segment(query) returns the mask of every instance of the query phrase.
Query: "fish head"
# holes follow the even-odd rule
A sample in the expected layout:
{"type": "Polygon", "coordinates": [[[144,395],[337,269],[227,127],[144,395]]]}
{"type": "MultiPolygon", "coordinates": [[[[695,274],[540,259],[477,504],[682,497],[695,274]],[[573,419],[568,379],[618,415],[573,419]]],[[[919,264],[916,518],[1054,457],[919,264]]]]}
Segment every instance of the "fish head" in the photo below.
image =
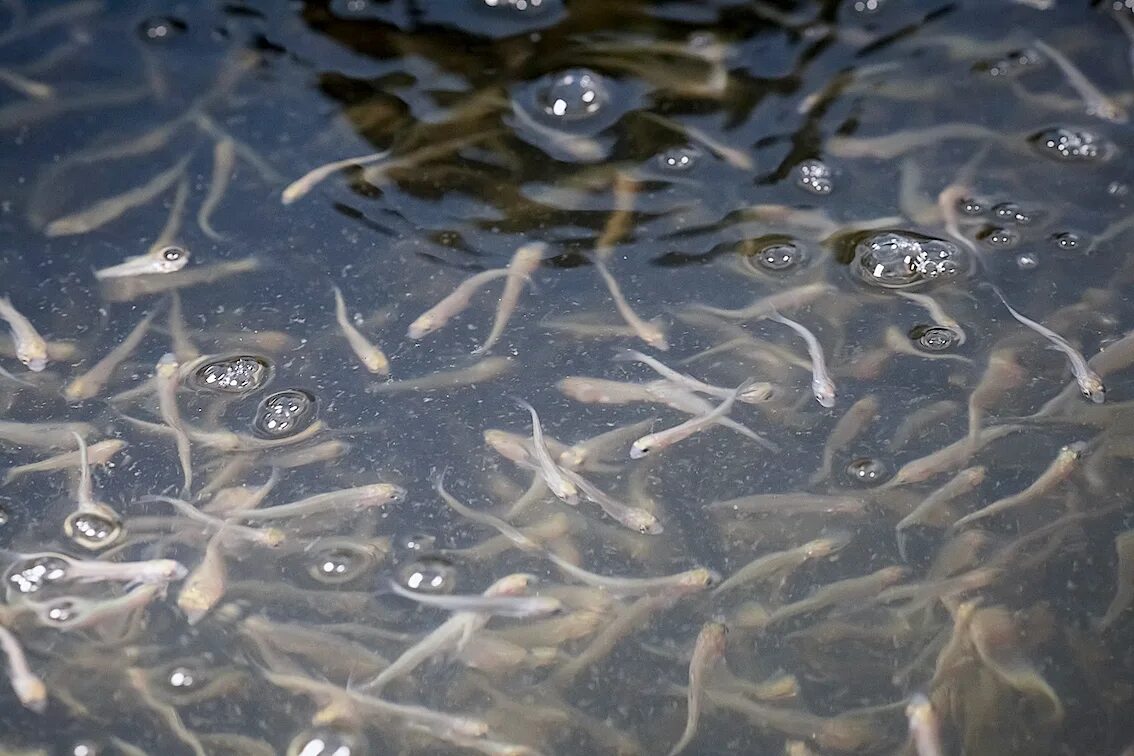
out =
{"type": "Polygon", "coordinates": [[[159,560],[159,573],[164,580],[171,581],[175,581],[183,579],[188,575],[188,568],[176,560],[168,559],[159,560]]]}
{"type": "Polygon", "coordinates": [[[646,457],[652,451],[654,444],[654,438],[651,436],[645,436],[633,442],[629,453],[630,459],[640,459],[646,457]]]}
{"type": "Polygon", "coordinates": [[[820,405],[826,408],[834,408],[836,401],[836,390],[834,385],[829,381],[815,381],[813,387],[813,391],[815,398],[820,405]]]}
{"type": "Polygon", "coordinates": [[[422,338],[435,330],[438,326],[436,319],[431,313],[425,313],[412,322],[407,330],[407,337],[415,340],[422,338]]]}
{"type": "Polygon", "coordinates": [[[34,372],[41,372],[46,368],[48,357],[45,345],[41,343],[22,344],[18,347],[16,356],[18,360],[30,370],[34,372]]]}
{"type": "Polygon", "coordinates": [[[656,517],[651,513],[642,509],[637,509],[627,514],[626,521],[627,525],[642,534],[649,535],[657,535],[663,533],[663,527],[656,517]]]}
{"type": "Polygon", "coordinates": [[[1106,393],[1105,386],[1098,375],[1093,374],[1087,376],[1080,381],[1080,390],[1082,395],[1087,399],[1096,404],[1101,404],[1105,402],[1105,397],[1106,393]]]}

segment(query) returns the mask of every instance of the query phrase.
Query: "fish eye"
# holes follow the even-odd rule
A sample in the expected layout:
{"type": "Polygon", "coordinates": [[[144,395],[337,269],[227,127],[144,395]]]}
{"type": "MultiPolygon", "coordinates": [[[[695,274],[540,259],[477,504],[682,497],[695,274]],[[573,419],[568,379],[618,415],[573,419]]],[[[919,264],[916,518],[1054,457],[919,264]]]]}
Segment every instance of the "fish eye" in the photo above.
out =
{"type": "Polygon", "coordinates": [[[168,246],[161,251],[161,255],[164,260],[168,262],[178,262],[186,255],[186,251],[182,248],[175,246],[168,246]]]}

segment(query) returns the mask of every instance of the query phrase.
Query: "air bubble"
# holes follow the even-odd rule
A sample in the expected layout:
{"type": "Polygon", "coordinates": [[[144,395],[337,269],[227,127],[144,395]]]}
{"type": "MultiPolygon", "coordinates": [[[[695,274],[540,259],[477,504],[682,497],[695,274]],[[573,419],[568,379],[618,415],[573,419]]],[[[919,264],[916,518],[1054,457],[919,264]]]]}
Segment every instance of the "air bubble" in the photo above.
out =
{"type": "Polygon", "coordinates": [[[588,69],[572,69],[559,74],[549,82],[545,82],[539,91],[538,99],[546,115],[557,120],[576,121],[591,118],[600,112],[609,102],[611,98],[610,90],[602,76],[588,69]]]}
{"type": "Polygon", "coordinates": [[[359,756],[367,752],[367,741],[361,733],[349,730],[326,726],[320,726],[302,732],[293,738],[287,749],[287,756],[359,756]]]}
{"type": "MultiPolygon", "coordinates": [[[[507,10],[516,13],[539,13],[545,10],[545,0],[474,0],[474,2],[480,2],[485,6],[492,9],[507,10]]],[[[546,6],[550,6],[555,3],[547,2],[546,6]]]]}
{"type": "Polygon", "coordinates": [[[808,159],[799,164],[796,168],[796,184],[801,188],[813,194],[820,195],[830,194],[833,190],[833,172],[827,164],[817,159],[808,159]]]}
{"type": "Polygon", "coordinates": [[[657,156],[657,163],[663,170],[674,172],[684,172],[693,168],[704,157],[701,149],[693,145],[683,145],[666,150],[657,156]]]}
{"type": "Polygon", "coordinates": [[[863,484],[872,484],[878,482],[887,472],[886,466],[881,462],[872,458],[863,457],[854,460],[847,465],[846,472],[849,477],[856,482],[863,484]]]}
{"type": "Polygon", "coordinates": [[[1043,58],[1037,50],[1028,48],[1008,52],[1000,58],[980,61],[973,66],[973,70],[997,78],[1016,75],[1031,67],[1038,65],[1043,62],[1043,58]]]}
{"type": "Polygon", "coordinates": [[[1005,202],[995,205],[992,209],[992,213],[995,218],[1002,222],[1013,223],[1017,225],[1028,225],[1033,221],[1032,216],[1022,209],[1018,204],[1011,202],[1005,202]]]}
{"type": "Polygon", "coordinates": [[[918,347],[927,352],[940,352],[950,349],[959,342],[959,335],[952,329],[942,326],[918,326],[910,331],[910,336],[918,347]]]}
{"type": "Polygon", "coordinates": [[[68,750],[68,756],[100,756],[103,752],[102,747],[94,741],[86,740],[74,743],[68,750]]]}
{"type": "Polygon", "coordinates": [[[803,253],[797,245],[790,243],[773,243],[759,249],[748,258],[759,267],[772,272],[782,272],[793,268],[799,265],[803,258],[803,253]]]}
{"type": "Polygon", "coordinates": [[[1002,227],[992,227],[983,231],[978,237],[990,247],[1000,249],[1008,249],[1016,246],[1020,240],[1020,236],[1015,230],[1002,227]]]}
{"type": "Polygon", "coordinates": [[[276,439],[295,435],[311,425],[316,416],[317,404],[314,395],[306,391],[298,389],[289,389],[272,394],[265,398],[259,406],[253,428],[256,434],[262,437],[276,439]]]}
{"type": "Polygon", "coordinates": [[[963,214],[969,216],[977,216],[983,214],[985,208],[983,204],[979,199],[971,197],[963,197],[957,201],[957,208],[963,214]]]}
{"type": "Polygon", "coordinates": [[[1069,231],[1053,233],[1049,238],[1053,246],[1057,249],[1064,252],[1076,252],[1085,248],[1085,241],[1082,235],[1076,232],[1069,231]]]}
{"type": "Polygon", "coordinates": [[[1017,266],[1021,270],[1028,271],[1036,269],[1039,265],[1039,259],[1034,254],[1028,253],[1021,253],[1015,258],[1017,266]]]}
{"type": "Polygon", "coordinates": [[[403,567],[399,572],[399,581],[406,587],[412,590],[427,593],[451,593],[456,586],[457,578],[457,569],[451,562],[440,557],[433,556],[424,558],[403,567]]]}
{"type": "Polygon", "coordinates": [[[177,666],[169,672],[166,682],[170,688],[180,691],[184,691],[192,688],[197,684],[198,680],[196,672],[191,668],[184,666],[177,666]]]}
{"type": "Polygon", "coordinates": [[[1058,127],[1035,133],[1028,140],[1040,154],[1061,162],[1100,162],[1108,158],[1113,153],[1113,145],[1103,137],[1090,130],[1065,127],[1058,127]]]}
{"type": "Polygon", "coordinates": [[[21,594],[25,594],[37,592],[48,584],[65,580],[68,576],[68,566],[66,561],[58,556],[50,555],[41,555],[30,559],[20,561],[9,569],[6,581],[10,588],[21,594]]]}
{"type": "Polygon", "coordinates": [[[266,358],[250,355],[233,355],[207,362],[194,372],[192,382],[196,387],[228,394],[248,394],[261,388],[268,382],[272,372],[271,364],[266,358]]]}
{"type": "Polygon", "coordinates": [[[41,619],[56,624],[66,624],[79,615],[79,608],[74,599],[66,597],[43,603],[38,612],[41,619]]]}
{"type": "Polygon", "coordinates": [[[434,536],[423,533],[413,533],[402,538],[400,544],[403,550],[418,553],[423,553],[433,548],[437,539],[434,536]]]}
{"type": "Polygon", "coordinates": [[[144,20],[138,24],[137,30],[139,37],[145,41],[158,43],[168,41],[184,33],[187,29],[186,23],[173,17],[153,17],[144,20]]]}
{"type": "Polygon", "coordinates": [[[309,566],[309,575],[320,583],[335,585],[350,582],[367,572],[376,562],[374,553],[362,546],[341,543],[316,551],[309,566]]]}

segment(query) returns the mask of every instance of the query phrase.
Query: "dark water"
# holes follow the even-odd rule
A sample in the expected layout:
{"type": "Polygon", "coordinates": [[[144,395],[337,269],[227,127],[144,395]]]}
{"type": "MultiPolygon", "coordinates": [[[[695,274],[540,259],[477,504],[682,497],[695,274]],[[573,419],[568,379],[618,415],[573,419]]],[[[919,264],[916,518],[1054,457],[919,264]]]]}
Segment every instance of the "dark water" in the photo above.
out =
{"type": "MultiPolygon", "coordinates": [[[[700,724],[686,754],[916,753],[904,709],[913,694],[928,695],[946,754],[1124,754],[1132,748],[1134,539],[1131,201],[1132,13],[1120,3],[1042,2],[604,2],[577,0],[109,3],[0,3],[0,289],[52,345],[47,370],[30,373],[0,341],[2,421],[87,424],[86,442],[124,445],[92,470],[94,492],[121,528],[99,543],[76,541],[80,465],[10,476],[0,490],[7,604],[0,615],[46,687],[46,709],[0,685],[2,753],[105,754],[669,753],[685,728],[691,652],[706,622],[728,626],[723,657],[704,669],[700,724]],[[764,402],[735,402],[733,430],[716,426],[633,460],[631,442],[704,412],[652,402],[588,403],[559,383],[572,375],[643,385],[659,376],[619,354],[631,347],[726,391],[751,378],[772,384],[764,402]],[[623,526],[588,499],[571,508],[484,441],[487,429],[532,433],[518,397],[536,406],[547,435],[568,445],[641,422],[578,471],[602,491],[657,518],[653,534],[623,526]],[[392,595],[388,583],[466,596],[520,571],[540,578],[527,591],[564,602],[555,618],[495,618],[373,694],[365,684],[450,615],[392,595]],[[482,356],[505,278],[489,281],[445,327],[415,340],[406,328],[472,274],[506,267],[519,247],[545,244],[500,340],[482,356]],[[723,581],[754,560],[815,542],[814,551],[721,592],[595,588],[554,559],[605,576],[656,578],[704,567],[723,581]],[[174,558],[193,573],[161,589],[120,580],[43,579],[25,555],[44,552],[118,563],[174,558]],[[402,500],[367,508],[350,492],[301,516],[264,520],[240,512],[193,516],[269,480],[261,509],[377,482],[404,488],[402,500]],[[813,399],[811,357],[800,333],[759,313],[721,314],[777,293],[782,313],[813,331],[838,392],[831,409],[813,399]],[[1010,313],[997,292],[1018,312],[1058,333],[1106,383],[1105,403],[1080,398],[1066,355],[1010,313]],[[208,365],[242,354],[263,361],[265,383],[228,394],[203,382],[208,365]],[[522,549],[449,507],[432,487],[438,472],[459,502],[510,521],[540,543],[522,549]],[[138,255],[152,261],[170,244],[190,254],[180,271],[99,280],[94,274],[138,255]],[[354,326],[389,358],[390,378],[367,371],[336,324],[334,286],[354,326]],[[604,265],[640,321],[657,330],[634,336],[598,268],[604,265]],[[87,375],[148,316],[154,319],[98,383],[87,375]],[[752,514],[719,502],[756,494],[791,494],[752,514]],[[193,482],[187,493],[172,426],[187,427],[193,482]],[[155,367],[167,352],[180,363],[164,405],[155,367]],[[292,183],[323,164],[353,158],[301,193],[292,183]],[[906,465],[952,445],[956,453],[916,474],[906,465]],[[290,402],[299,409],[284,432],[270,424],[290,402]],[[190,589],[203,578],[212,590],[201,604],[190,589]],[[422,708],[394,714],[373,698],[422,708]],[[148,496],[187,497],[181,511],[148,496]]],[[[0,426],[0,466],[10,468],[74,450],[73,440],[0,426]]]]}

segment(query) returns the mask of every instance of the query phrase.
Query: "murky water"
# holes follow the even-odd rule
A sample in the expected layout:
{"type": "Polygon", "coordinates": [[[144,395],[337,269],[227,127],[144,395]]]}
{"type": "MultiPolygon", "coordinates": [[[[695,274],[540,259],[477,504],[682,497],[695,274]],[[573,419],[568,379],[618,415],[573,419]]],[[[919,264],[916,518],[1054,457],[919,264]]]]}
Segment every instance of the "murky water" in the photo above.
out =
{"type": "Polygon", "coordinates": [[[1134,746],[1134,534],[1134,318],[1131,187],[1134,11],[1118,3],[868,0],[813,2],[514,0],[139,3],[10,1],[0,4],[0,291],[12,299],[12,338],[0,336],[0,497],[5,597],[0,619],[10,685],[0,686],[0,752],[60,754],[672,753],[1129,754],[1134,746]],[[540,444],[524,401],[539,414],[540,444]]]}

